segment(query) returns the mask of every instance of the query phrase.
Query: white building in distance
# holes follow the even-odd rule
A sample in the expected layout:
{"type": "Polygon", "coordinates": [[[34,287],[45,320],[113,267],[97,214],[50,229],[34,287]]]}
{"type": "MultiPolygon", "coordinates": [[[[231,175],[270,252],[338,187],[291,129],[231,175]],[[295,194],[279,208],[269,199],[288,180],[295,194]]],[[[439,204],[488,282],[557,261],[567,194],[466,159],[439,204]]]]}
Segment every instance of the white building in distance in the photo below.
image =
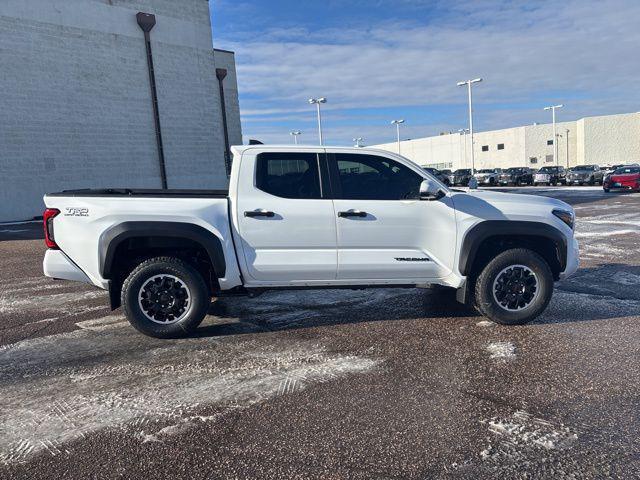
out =
{"type": "Polygon", "coordinates": [[[120,187],[161,189],[163,170],[168,188],[190,188],[207,189],[226,188],[228,183],[225,167],[225,139],[219,79],[226,69],[223,86],[229,144],[242,144],[234,53],[213,48],[209,1],[203,0],[108,0],[1,0],[0,10],[0,222],[27,219],[43,214],[42,194],[66,189],[120,187]],[[154,22],[149,32],[158,103],[153,101],[146,42],[139,11],[146,21],[154,22]],[[161,142],[158,138],[154,105],[158,108],[161,142]],[[164,152],[164,169],[160,154],[164,152]]]}
{"type": "MultiPolygon", "coordinates": [[[[587,117],[575,121],[555,123],[558,136],[558,164],[565,167],[586,164],[609,165],[640,162],[640,113],[587,117]]],[[[524,166],[534,168],[553,165],[553,133],[551,124],[535,124],[506,129],[474,133],[475,169],[504,168],[524,166]]],[[[470,135],[455,132],[432,137],[401,141],[400,153],[420,165],[441,169],[471,168],[471,146],[470,135]]],[[[398,151],[397,142],[371,146],[394,152],[398,151]]]]}

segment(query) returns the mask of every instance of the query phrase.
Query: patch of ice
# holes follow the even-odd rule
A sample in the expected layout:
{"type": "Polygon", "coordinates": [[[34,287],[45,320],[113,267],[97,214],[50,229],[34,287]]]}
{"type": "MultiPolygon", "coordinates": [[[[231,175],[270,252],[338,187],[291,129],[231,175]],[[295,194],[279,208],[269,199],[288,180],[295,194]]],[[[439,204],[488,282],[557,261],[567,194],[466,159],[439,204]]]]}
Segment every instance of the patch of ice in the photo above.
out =
{"type": "Polygon", "coordinates": [[[483,320],[476,323],[476,326],[483,327],[488,327],[495,326],[495,323],[487,320],[483,320]]]}
{"type": "Polygon", "coordinates": [[[508,416],[504,417],[495,417],[481,422],[488,426],[488,430],[497,437],[498,445],[490,445],[479,454],[484,461],[493,461],[500,462],[506,460],[514,460],[534,455],[537,459],[540,451],[545,451],[569,448],[579,437],[574,430],[562,424],[556,425],[546,420],[535,417],[525,411],[519,410],[508,416]]]}
{"type": "Polygon", "coordinates": [[[35,452],[46,451],[52,454],[64,451],[64,444],[105,428],[153,426],[159,420],[175,425],[143,438],[149,441],[177,433],[209,418],[196,416],[203,405],[248,405],[281,395],[299,392],[314,383],[330,381],[346,375],[366,372],[376,367],[378,359],[329,353],[323,346],[313,343],[267,337],[258,339],[208,338],[161,342],[132,334],[130,328],[117,324],[106,330],[82,329],[67,333],[31,339],[0,349],[0,386],[3,402],[0,412],[0,463],[22,462],[35,452]]]}
{"type": "Polygon", "coordinates": [[[636,230],[628,229],[623,229],[621,230],[610,230],[600,231],[580,232],[576,232],[574,236],[577,238],[602,237],[633,234],[640,234],[640,231],[636,230]]]}
{"type": "Polygon", "coordinates": [[[512,342],[504,341],[498,342],[492,342],[487,345],[486,349],[490,354],[490,358],[501,359],[509,359],[515,357],[515,347],[512,342]]]}

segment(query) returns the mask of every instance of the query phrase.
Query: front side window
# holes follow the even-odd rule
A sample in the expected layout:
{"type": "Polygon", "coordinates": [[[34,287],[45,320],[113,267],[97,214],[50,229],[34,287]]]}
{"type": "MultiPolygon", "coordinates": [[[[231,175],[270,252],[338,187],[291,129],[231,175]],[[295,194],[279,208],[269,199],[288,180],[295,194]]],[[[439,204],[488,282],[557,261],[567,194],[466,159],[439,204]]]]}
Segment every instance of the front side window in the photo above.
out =
{"type": "Polygon", "coordinates": [[[338,179],[339,187],[334,194],[336,198],[343,199],[374,200],[396,200],[419,199],[419,190],[423,177],[407,167],[399,163],[387,158],[371,155],[343,154],[336,154],[335,159],[338,171],[338,179]]]}
{"type": "Polygon", "coordinates": [[[265,192],[279,197],[297,199],[321,199],[321,192],[317,153],[277,153],[260,153],[257,158],[256,179],[256,187],[265,192]]]}

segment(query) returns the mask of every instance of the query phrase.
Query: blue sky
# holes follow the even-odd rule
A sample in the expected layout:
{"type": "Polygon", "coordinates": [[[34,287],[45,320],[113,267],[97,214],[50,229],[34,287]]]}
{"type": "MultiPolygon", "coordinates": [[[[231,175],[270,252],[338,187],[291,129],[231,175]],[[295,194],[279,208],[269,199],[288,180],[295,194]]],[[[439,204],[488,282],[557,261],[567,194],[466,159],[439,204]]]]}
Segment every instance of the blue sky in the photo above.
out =
{"type": "Polygon", "coordinates": [[[558,112],[559,120],[592,115],[640,111],[639,61],[640,29],[640,1],[636,0],[536,0],[522,1],[488,0],[465,1],[387,0],[267,1],[211,0],[214,47],[235,50],[244,137],[272,143],[291,143],[290,130],[301,130],[303,143],[317,143],[315,111],[306,101],[310,96],[327,96],[328,102],[323,108],[323,121],[326,144],[349,145],[353,137],[363,137],[366,144],[394,141],[395,132],[390,120],[404,117],[402,138],[416,138],[467,127],[466,91],[455,83],[466,78],[484,77],[484,82],[474,88],[475,128],[484,130],[551,121],[542,106],[563,102],[567,106],[558,112]]]}

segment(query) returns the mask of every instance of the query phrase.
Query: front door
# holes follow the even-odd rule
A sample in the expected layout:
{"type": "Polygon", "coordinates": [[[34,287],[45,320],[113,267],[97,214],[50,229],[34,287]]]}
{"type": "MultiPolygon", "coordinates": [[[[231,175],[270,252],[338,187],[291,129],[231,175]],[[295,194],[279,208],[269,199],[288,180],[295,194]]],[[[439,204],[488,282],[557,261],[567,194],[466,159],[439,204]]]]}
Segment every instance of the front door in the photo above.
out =
{"type": "Polygon", "coordinates": [[[256,155],[249,151],[244,153],[240,167],[236,209],[236,215],[241,242],[247,283],[315,283],[335,279],[337,270],[336,225],[332,201],[328,195],[326,168],[324,149],[308,149],[294,152],[267,152],[256,155]]]}
{"type": "Polygon", "coordinates": [[[334,207],[337,219],[338,251],[338,279],[363,280],[383,279],[398,282],[404,280],[442,278],[451,272],[449,266],[453,264],[456,241],[455,214],[451,199],[447,196],[435,201],[420,201],[419,188],[427,173],[420,173],[418,168],[384,156],[368,154],[337,153],[330,155],[330,165],[334,194],[334,207]]]}

